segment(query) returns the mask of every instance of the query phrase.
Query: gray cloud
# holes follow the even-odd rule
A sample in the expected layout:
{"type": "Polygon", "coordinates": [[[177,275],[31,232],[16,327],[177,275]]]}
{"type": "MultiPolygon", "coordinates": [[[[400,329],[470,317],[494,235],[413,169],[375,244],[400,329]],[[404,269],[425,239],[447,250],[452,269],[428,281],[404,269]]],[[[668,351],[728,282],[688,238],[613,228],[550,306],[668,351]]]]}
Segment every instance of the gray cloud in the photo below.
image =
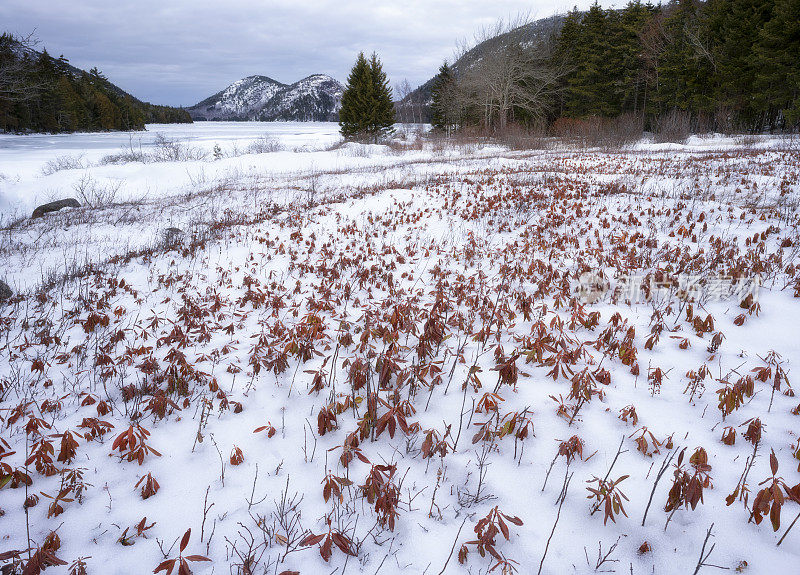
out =
{"type": "MultiPolygon", "coordinates": [[[[432,76],[443,59],[451,59],[458,40],[469,39],[482,27],[490,26],[499,18],[525,13],[535,18],[566,12],[574,4],[556,0],[523,1],[517,0],[375,0],[371,1],[222,0],[118,0],[4,0],[0,5],[0,21],[5,30],[24,35],[34,30],[41,43],[53,56],[64,55],[80,68],[98,67],[115,83],[143,100],[172,105],[192,105],[245,75],[262,74],[289,83],[313,73],[327,73],[344,82],[358,51],[378,52],[393,84],[405,78],[415,87],[432,76]]],[[[589,6],[590,0],[576,2],[581,9],[589,6]]],[[[604,5],[620,5],[620,1],[608,1],[604,5]]]]}

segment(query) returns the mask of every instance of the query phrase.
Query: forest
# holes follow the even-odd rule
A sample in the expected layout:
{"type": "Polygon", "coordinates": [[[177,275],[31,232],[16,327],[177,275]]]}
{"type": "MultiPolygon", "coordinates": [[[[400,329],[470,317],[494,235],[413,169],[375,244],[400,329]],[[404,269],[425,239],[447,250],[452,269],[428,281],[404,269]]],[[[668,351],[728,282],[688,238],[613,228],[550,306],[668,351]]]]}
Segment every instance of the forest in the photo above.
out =
{"type": "Polygon", "coordinates": [[[676,0],[658,5],[636,1],[621,9],[605,9],[596,3],[586,11],[573,10],[562,18],[550,19],[549,27],[540,26],[541,21],[485,39],[451,66],[444,65],[432,85],[432,122],[442,129],[475,125],[491,130],[502,129],[508,124],[569,126],[572,119],[625,117],[645,129],[657,129],[666,122],[684,123],[690,131],[788,131],[797,129],[800,117],[800,0],[676,0]]]}
{"type": "Polygon", "coordinates": [[[72,67],[65,57],[54,58],[45,50],[39,52],[30,48],[30,39],[18,39],[9,34],[1,34],[0,39],[0,131],[13,132],[61,132],[127,130],[143,130],[146,123],[191,123],[191,118],[184,109],[155,105],[140,101],[111,83],[101,72],[94,67],[88,72],[72,67]]]}

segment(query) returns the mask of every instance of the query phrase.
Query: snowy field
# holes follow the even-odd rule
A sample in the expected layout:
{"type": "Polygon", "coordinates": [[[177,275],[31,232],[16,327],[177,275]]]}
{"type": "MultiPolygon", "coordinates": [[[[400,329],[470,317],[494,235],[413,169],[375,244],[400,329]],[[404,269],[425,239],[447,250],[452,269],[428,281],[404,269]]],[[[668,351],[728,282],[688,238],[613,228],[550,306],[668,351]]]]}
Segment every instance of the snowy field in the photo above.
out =
{"type": "Polygon", "coordinates": [[[800,472],[800,402],[794,391],[800,354],[800,149],[793,139],[694,138],[684,145],[639,144],[624,150],[580,150],[554,142],[548,150],[514,151],[495,146],[404,138],[391,146],[339,145],[335,125],[202,124],[153,128],[142,136],[143,161],[102,162],[128,144],[126,134],[0,138],[0,183],[6,208],[0,239],[1,276],[19,295],[0,306],[0,559],[12,574],[37,561],[58,573],[148,573],[184,559],[195,574],[495,573],[552,574],[792,573],[800,559],[800,472]],[[75,196],[81,191],[94,204],[32,220],[23,217],[43,199],[75,196]],[[204,152],[184,159],[152,161],[157,129],[171,140],[204,152]],[[82,165],[44,173],[49,161],[64,155],[81,156],[82,165]],[[269,149],[247,148],[260,139],[269,149]]]}

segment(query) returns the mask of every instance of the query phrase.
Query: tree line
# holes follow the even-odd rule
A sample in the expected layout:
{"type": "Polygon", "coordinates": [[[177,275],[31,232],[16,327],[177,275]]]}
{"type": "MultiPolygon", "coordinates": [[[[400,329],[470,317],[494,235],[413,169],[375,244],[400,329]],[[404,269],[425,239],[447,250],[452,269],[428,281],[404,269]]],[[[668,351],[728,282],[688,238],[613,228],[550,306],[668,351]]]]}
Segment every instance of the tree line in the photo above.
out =
{"type": "Polygon", "coordinates": [[[65,57],[54,58],[45,51],[33,51],[31,38],[17,38],[4,32],[0,37],[0,131],[17,132],[60,132],[126,130],[143,130],[146,123],[188,123],[192,120],[186,110],[165,106],[159,106],[139,101],[110,83],[106,77],[95,68],[87,72],[73,68],[65,57]]]}
{"type": "Polygon", "coordinates": [[[480,44],[480,55],[463,65],[442,65],[432,87],[431,121],[439,130],[450,131],[467,126],[478,126],[487,131],[503,130],[509,123],[550,126],[576,119],[629,117],[643,129],[657,129],[660,124],[678,119],[697,131],[756,131],[795,130],[800,126],[800,0],[673,0],[660,6],[636,0],[621,9],[604,9],[596,3],[586,11],[574,10],[548,28],[543,26],[527,36],[520,36],[531,25],[504,31],[480,44]]]}

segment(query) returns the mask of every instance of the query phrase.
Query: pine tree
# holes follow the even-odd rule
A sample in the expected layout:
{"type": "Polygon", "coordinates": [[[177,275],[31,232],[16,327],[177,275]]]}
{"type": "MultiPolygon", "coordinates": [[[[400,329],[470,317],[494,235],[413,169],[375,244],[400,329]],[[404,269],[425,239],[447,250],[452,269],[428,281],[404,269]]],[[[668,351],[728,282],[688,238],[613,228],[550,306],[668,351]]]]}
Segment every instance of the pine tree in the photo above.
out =
{"type": "Polygon", "coordinates": [[[627,96],[626,89],[630,84],[627,77],[631,72],[625,67],[630,65],[630,52],[638,52],[638,36],[626,28],[626,23],[618,11],[602,9],[596,1],[587,12],[582,13],[575,10],[567,16],[556,50],[570,71],[566,76],[563,113],[570,116],[614,116],[622,112],[623,99],[627,96]]]}
{"type": "Polygon", "coordinates": [[[432,99],[431,112],[431,124],[435,130],[446,132],[449,135],[452,130],[458,123],[457,112],[455,108],[455,97],[456,79],[451,67],[445,61],[440,68],[438,73],[434,80],[431,92],[432,99]]]}
{"type": "Polygon", "coordinates": [[[368,138],[376,142],[381,137],[391,133],[394,122],[394,107],[387,78],[375,53],[368,62],[362,51],[359,56],[349,75],[339,114],[341,134],[347,139],[363,139],[368,138]]]}
{"type": "Polygon", "coordinates": [[[698,53],[701,57],[706,56],[713,66],[714,92],[713,96],[717,110],[727,112],[736,123],[751,130],[760,129],[763,118],[754,105],[754,85],[757,73],[757,60],[754,56],[754,50],[761,31],[772,16],[775,0],[710,0],[704,7],[697,27],[706,38],[706,46],[702,46],[698,53]]]}
{"type": "Polygon", "coordinates": [[[610,88],[609,62],[611,59],[609,31],[609,15],[595,2],[587,12],[571,14],[570,32],[576,35],[571,45],[567,47],[571,71],[567,76],[565,109],[568,115],[585,116],[605,113],[608,107],[604,101],[613,92],[610,88]]]}
{"type": "Polygon", "coordinates": [[[772,18],[764,25],[754,48],[756,73],[754,89],[754,101],[763,115],[763,127],[788,129],[797,128],[800,123],[800,47],[800,0],[776,0],[772,18]]]}
{"type": "Polygon", "coordinates": [[[561,77],[559,84],[559,91],[561,95],[559,99],[559,116],[570,116],[574,114],[571,90],[569,88],[569,82],[573,77],[578,65],[580,58],[579,52],[581,40],[581,25],[582,13],[576,8],[567,14],[557,38],[551,65],[554,69],[564,69],[569,71],[561,77]]]}
{"type": "Polygon", "coordinates": [[[702,35],[702,31],[697,30],[697,6],[693,0],[677,0],[668,6],[663,23],[663,30],[666,42],[657,67],[658,83],[655,97],[660,107],[659,112],[663,114],[675,109],[688,111],[693,113],[713,111],[713,89],[711,85],[713,70],[709,60],[697,58],[693,35],[702,35]]]}
{"type": "Polygon", "coordinates": [[[44,50],[35,62],[33,70],[36,77],[42,80],[43,84],[39,91],[39,96],[34,105],[30,106],[32,113],[32,124],[34,131],[57,132],[59,128],[58,121],[58,111],[60,107],[60,101],[54,89],[58,76],[57,70],[50,55],[44,50]]]}
{"type": "Polygon", "coordinates": [[[368,131],[376,143],[382,137],[387,136],[393,132],[393,126],[395,122],[395,109],[392,97],[392,91],[387,76],[383,70],[382,65],[374,52],[370,60],[370,75],[372,82],[373,105],[371,116],[371,124],[368,131]]]}
{"type": "Polygon", "coordinates": [[[157,115],[165,122],[191,122],[191,118],[185,110],[143,103],[115,88],[98,69],[94,68],[87,73],[75,74],[64,57],[52,58],[45,49],[40,53],[30,50],[20,50],[23,42],[4,32],[0,36],[0,130],[50,132],[106,130],[142,130],[146,121],[152,122],[157,115]]]}
{"type": "Polygon", "coordinates": [[[347,139],[362,137],[366,134],[369,121],[368,113],[369,105],[372,99],[372,86],[369,65],[362,51],[359,55],[349,75],[347,85],[342,97],[341,108],[339,113],[341,134],[347,139]]]}
{"type": "Polygon", "coordinates": [[[641,33],[649,23],[656,12],[656,8],[651,4],[643,4],[638,0],[630,2],[620,13],[619,28],[614,43],[620,50],[620,70],[615,79],[615,90],[620,101],[619,113],[632,112],[638,115],[643,115],[646,107],[647,79],[643,56],[644,48],[641,33]]]}

